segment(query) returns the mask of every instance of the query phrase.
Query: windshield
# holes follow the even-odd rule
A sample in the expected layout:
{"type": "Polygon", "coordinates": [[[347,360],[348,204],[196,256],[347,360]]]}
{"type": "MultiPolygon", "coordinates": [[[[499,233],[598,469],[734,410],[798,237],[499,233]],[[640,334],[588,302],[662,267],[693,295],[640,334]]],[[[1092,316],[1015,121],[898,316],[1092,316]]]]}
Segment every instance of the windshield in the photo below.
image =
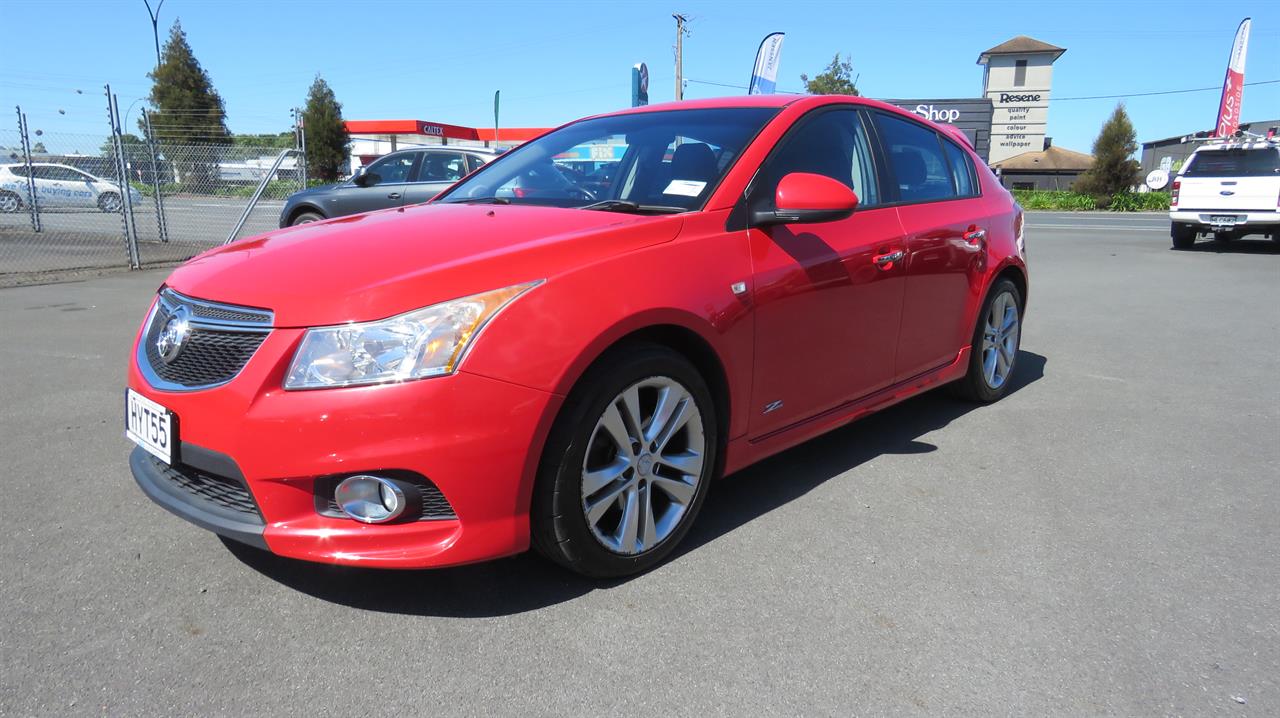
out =
{"type": "Polygon", "coordinates": [[[1183,174],[1188,177],[1233,177],[1280,176],[1280,153],[1275,149],[1264,148],[1258,149],[1203,150],[1195,153],[1191,162],[1183,174]]]}
{"type": "Polygon", "coordinates": [[[467,179],[436,201],[451,202],[481,201],[638,212],[680,212],[700,208],[753,137],[777,111],[773,108],[726,108],[648,112],[597,118],[574,123],[514,149],[467,179]]]}

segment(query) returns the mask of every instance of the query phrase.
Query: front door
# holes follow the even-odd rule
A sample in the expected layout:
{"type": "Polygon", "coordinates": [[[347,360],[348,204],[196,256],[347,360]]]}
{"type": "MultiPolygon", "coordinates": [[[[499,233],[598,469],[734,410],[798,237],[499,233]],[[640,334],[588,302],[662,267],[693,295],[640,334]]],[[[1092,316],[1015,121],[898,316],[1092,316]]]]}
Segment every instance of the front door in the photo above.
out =
{"type": "Polygon", "coordinates": [[[753,264],[756,350],[749,434],[753,437],[767,435],[891,384],[904,287],[904,269],[894,254],[903,250],[902,231],[895,208],[884,207],[863,113],[849,108],[808,114],[792,128],[763,166],[750,191],[749,204],[771,203],[778,183],[787,173],[805,172],[829,176],[849,186],[859,196],[859,208],[847,219],[824,223],[782,225],[748,229],[753,264]]]}
{"type": "Polygon", "coordinates": [[[330,217],[342,216],[401,206],[419,153],[415,152],[399,152],[380,159],[369,166],[365,172],[363,187],[350,182],[344,185],[330,198],[325,199],[333,205],[325,205],[326,212],[330,217]]]}

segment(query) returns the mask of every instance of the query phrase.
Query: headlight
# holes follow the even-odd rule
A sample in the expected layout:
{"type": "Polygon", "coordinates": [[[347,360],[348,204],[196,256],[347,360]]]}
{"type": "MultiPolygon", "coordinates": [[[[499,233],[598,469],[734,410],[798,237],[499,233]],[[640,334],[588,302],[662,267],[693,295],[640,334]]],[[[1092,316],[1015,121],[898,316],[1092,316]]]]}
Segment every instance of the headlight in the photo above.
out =
{"type": "Polygon", "coordinates": [[[489,320],[507,305],[543,280],[539,280],[436,304],[381,321],[308,329],[294,357],[284,384],[284,389],[305,389],[348,386],[400,381],[450,374],[456,370],[465,352],[489,320]]]}

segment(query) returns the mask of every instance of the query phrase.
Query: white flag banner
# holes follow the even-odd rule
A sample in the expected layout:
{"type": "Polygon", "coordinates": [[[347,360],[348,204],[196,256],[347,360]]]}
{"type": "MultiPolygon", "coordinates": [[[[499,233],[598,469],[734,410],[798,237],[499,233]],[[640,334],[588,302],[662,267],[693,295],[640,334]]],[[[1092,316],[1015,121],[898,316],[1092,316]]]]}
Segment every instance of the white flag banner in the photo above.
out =
{"type": "Polygon", "coordinates": [[[777,32],[768,35],[762,40],[757,54],[749,87],[748,94],[774,94],[776,87],[776,80],[785,32],[777,32]]]}

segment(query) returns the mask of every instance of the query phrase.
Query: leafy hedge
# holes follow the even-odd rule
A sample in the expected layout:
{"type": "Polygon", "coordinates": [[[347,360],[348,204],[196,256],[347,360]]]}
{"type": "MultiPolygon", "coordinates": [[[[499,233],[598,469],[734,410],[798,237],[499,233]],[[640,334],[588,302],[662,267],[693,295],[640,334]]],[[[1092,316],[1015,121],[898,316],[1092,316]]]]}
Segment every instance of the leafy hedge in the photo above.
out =
{"type": "Polygon", "coordinates": [[[1023,208],[1029,210],[1079,211],[1106,210],[1120,212],[1155,211],[1164,211],[1169,208],[1170,198],[1169,193],[1159,192],[1140,193],[1128,192],[1117,193],[1110,196],[1095,197],[1091,195],[1067,191],[1033,190],[1011,190],[1014,197],[1023,208]]]}

